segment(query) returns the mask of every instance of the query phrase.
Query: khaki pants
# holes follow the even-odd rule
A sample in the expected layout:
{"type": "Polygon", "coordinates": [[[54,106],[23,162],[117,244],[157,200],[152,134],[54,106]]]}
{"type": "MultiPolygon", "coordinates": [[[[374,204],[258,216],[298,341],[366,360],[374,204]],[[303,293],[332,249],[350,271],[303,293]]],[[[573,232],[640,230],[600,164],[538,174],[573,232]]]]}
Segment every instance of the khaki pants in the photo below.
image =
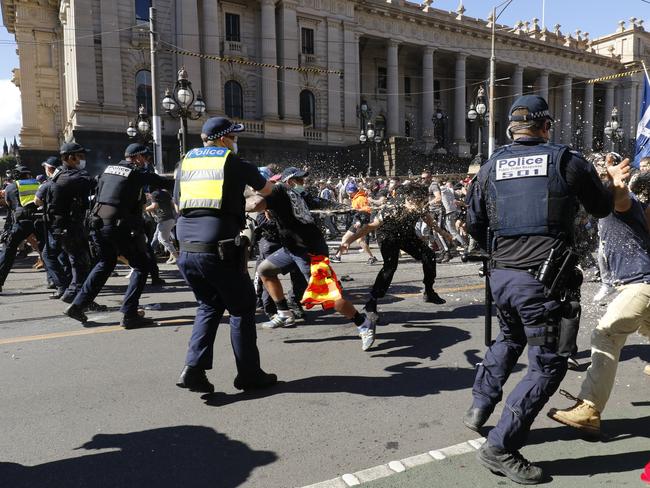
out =
{"type": "Polygon", "coordinates": [[[593,402],[599,412],[603,411],[613,388],[621,350],[630,334],[637,332],[650,337],[650,285],[641,283],[626,285],[619,288],[620,294],[611,302],[592,335],[591,344],[592,344],[591,363],[582,386],[579,398],[593,402]]]}

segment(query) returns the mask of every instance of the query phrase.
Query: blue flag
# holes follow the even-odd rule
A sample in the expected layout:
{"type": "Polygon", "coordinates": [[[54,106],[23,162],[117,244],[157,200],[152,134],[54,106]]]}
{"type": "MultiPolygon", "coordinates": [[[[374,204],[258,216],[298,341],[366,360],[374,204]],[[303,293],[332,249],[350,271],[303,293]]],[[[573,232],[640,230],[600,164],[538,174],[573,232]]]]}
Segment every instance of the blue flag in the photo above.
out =
{"type": "Polygon", "coordinates": [[[641,105],[640,114],[641,118],[637,127],[635,153],[635,157],[632,165],[639,169],[641,158],[650,157],[650,84],[647,76],[644,76],[644,93],[641,105]]]}

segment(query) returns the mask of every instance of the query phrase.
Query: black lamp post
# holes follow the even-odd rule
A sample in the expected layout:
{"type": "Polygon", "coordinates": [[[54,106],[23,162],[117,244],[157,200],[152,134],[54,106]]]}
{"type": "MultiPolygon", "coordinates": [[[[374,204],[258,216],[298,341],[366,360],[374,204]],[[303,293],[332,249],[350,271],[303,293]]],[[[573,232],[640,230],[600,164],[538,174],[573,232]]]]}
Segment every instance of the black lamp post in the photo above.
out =
{"type": "Polygon", "coordinates": [[[135,122],[133,120],[129,121],[129,125],[126,131],[127,134],[130,139],[135,139],[139,135],[145,144],[152,141],[151,123],[145,107],[144,105],[140,105],[137,118],[135,122]]]}
{"type": "Polygon", "coordinates": [[[471,104],[467,116],[468,119],[471,123],[478,122],[478,148],[476,158],[475,158],[480,165],[482,162],[482,129],[488,117],[486,100],[484,88],[480,85],[475,102],[471,104]]]}
{"type": "Polygon", "coordinates": [[[620,125],[618,117],[618,109],[615,107],[612,109],[610,121],[607,122],[604,131],[605,135],[611,140],[613,145],[613,149],[620,152],[620,144],[623,140],[624,136],[624,132],[620,125]]]}
{"type": "Polygon", "coordinates": [[[368,163],[367,176],[371,176],[372,172],[372,147],[374,143],[376,150],[383,140],[383,127],[376,130],[374,125],[372,122],[368,122],[365,129],[361,131],[359,138],[360,143],[368,145],[368,163]]]}
{"type": "Polygon", "coordinates": [[[447,115],[438,107],[432,118],[433,125],[434,129],[435,145],[436,148],[442,147],[444,148],[446,144],[445,138],[445,120],[447,119],[447,115]]]}
{"type": "Polygon", "coordinates": [[[187,120],[197,120],[202,117],[206,110],[206,105],[202,97],[200,92],[195,96],[191,83],[188,78],[188,74],[183,66],[178,72],[178,78],[173,90],[167,89],[164,97],[162,101],[162,105],[167,114],[174,118],[181,119],[181,127],[179,133],[179,139],[180,155],[182,159],[187,150],[187,120]]]}

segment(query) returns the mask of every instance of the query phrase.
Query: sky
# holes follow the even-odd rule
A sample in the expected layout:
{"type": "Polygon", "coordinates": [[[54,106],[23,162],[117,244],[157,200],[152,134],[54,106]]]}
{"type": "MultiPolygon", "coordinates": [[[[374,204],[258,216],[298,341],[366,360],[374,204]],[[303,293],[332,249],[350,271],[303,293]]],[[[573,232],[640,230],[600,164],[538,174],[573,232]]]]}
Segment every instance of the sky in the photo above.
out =
{"type": "MultiPolygon", "coordinates": [[[[646,29],[650,30],[650,3],[646,3],[641,0],[545,0],[545,24],[550,31],[557,22],[562,25],[561,31],[574,33],[576,29],[589,33],[592,39],[615,31],[619,20],[627,20],[631,17],[647,20],[646,29]]],[[[0,100],[4,106],[3,115],[0,119],[0,145],[5,137],[9,142],[19,132],[21,124],[20,101],[20,92],[10,81],[12,77],[11,70],[19,65],[13,36],[8,33],[4,27],[0,25],[0,100]]],[[[541,23],[544,0],[513,0],[499,19],[499,23],[513,25],[519,20],[526,21],[538,17],[541,23]]],[[[462,0],[466,9],[465,15],[485,19],[493,7],[504,0],[462,0]]],[[[455,10],[459,4],[459,0],[432,0],[432,7],[450,11],[455,10]]]]}

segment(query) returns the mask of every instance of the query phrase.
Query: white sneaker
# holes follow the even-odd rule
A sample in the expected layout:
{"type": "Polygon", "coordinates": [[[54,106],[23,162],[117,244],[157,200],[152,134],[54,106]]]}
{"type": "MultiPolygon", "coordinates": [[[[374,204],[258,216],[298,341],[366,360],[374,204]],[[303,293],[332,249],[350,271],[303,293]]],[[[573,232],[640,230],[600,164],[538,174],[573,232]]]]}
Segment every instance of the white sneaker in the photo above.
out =
{"type": "Polygon", "coordinates": [[[166,262],[166,264],[176,264],[177,261],[175,256],[173,255],[172,254],[166,262]]]}
{"type": "Polygon", "coordinates": [[[593,298],[593,303],[598,303],[602,301],[610,295],[616,291],[614,287],[610,285],[605,284],[601,284],[600,288],[593,298]]]}
{"type": "Polygon", "coordinates": [[[367,351],[373,344],[375,339],[375,335],[376,323],[369,317],[367,315],[365,320],[361,327],[368,327],[368,329],[363,332],[359,333],[362,343],[362,350],[367,351]]]}
{"type": "Polygon", "coordinates": [[[262,328],[269,329],[284,327],[291,327],[295,325],[295,319],[293,314],[286,316],[282,316],[276,313],[270,320],[261,324],[262,328]]]}

